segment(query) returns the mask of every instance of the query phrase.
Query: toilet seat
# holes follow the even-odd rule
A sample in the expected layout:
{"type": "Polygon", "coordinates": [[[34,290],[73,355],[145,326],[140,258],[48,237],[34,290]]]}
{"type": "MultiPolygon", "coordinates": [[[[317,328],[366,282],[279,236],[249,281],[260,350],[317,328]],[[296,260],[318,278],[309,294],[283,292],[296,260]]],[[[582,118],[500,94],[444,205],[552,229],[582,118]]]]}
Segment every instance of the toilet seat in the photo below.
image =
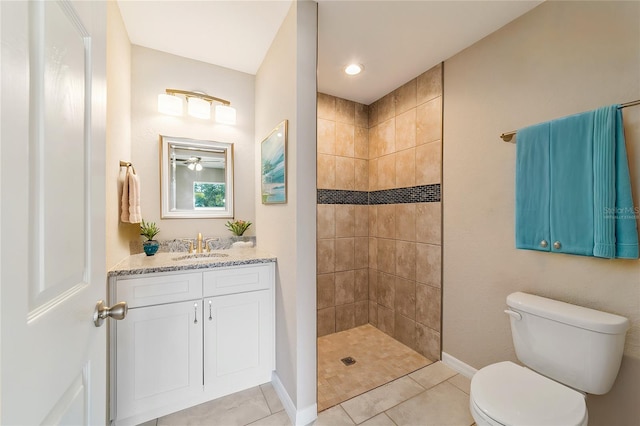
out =
{"type": "Polygon", "coordinates": [[[500,362],[481,369],[474,375],[471,383],[470,404],[473,412],[482,417],[481,421],[475,420],[480,424],[490,424],[510,426],[537,426],[541,425],[550,426],[586,426],[588,416],[584,396],[579,392],[545,377],[533,371],[511,362],[500,362]]]}

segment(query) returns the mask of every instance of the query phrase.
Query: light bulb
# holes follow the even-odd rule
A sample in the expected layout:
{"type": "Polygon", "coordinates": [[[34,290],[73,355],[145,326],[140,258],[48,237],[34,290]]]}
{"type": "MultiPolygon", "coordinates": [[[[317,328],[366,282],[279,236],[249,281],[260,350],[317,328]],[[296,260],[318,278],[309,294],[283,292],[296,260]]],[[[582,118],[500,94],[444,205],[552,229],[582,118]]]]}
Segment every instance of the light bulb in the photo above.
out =
{"type": "Polygon", "coordinates": [[[223,124],[236,125],[236,109],[230,106],[222,105],[216,105],[215,110],[215,119],[217,123],[223,124]]]}
{"type": "Polygon", "coordinates": [[[360,64],[349,64],[349,65],[345,67],[344,72],[349,75],[356,75],[362,72],[364,68],[364,66],[360,64]]]}
{"type": "Polygon", "coordinates": [[[197,171],[201,171],[203,168],[202,164],[199,162],[198,161],[195,165],[195,170],[197,171]]]}
{"type": "Polygon", "coordinates": [[[211,113],[211,103],[203,99],[193,97],[189,97],[187,101],[188,107],[188,114],[194,117],[202,119],[210,119],[211,113]]]}
{"type": "Polygon", "coordinates": [[[167,94],[159,94],[158,97],[158,111],[161,113],[171,115],[178,116],[182,115],[183,111],[183,106],[182,99],[176,96],[171,95],[167,94]]]}

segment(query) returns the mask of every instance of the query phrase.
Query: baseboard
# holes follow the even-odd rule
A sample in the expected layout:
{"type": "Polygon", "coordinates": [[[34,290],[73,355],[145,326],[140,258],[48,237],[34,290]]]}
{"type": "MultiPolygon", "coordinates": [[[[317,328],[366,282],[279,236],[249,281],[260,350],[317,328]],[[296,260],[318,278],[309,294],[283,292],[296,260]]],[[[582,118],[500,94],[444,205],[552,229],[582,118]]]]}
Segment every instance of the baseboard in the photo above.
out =
{"type": "Polygon", "coordinates": [[[299,410],[296,407],[278,376],[274,370],[272,377],[272,384],[283,405],[285,410],[294,426],[304,426],[313,422],[317,417],[317,404],[313,404],[303,409],[299,410]]]}
{"type": "Polygon", "coordinates": [[[472,378],[472,377],[478,370],[454,357],[448,353],[442,352],[442,362],[449,367],[456,371],[460,374],[468,378],[472,378]]]}

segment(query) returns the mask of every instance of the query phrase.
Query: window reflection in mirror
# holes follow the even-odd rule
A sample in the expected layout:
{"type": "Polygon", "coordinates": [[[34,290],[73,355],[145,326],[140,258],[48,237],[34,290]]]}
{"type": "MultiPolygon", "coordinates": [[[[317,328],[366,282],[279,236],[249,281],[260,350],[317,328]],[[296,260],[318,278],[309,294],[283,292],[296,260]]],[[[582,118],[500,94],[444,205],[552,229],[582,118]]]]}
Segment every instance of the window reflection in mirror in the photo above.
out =
{"type": "Polygon", "coordinates": [[[233,218],[233,144],[228,143],[164,136],[160,136],[161,152],[160,156],[162,207],[162,218],[233,218]]]}

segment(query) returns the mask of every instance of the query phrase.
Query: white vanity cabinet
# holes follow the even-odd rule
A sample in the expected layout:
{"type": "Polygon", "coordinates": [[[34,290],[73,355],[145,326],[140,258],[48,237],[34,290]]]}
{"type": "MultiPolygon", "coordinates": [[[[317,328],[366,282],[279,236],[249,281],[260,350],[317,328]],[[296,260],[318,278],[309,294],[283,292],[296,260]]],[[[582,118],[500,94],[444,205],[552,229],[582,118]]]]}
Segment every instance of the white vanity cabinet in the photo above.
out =
{"type": "Polygon", "coordinates": [[[126,301],[130,307],[126,319],[111,324],[111,419],[113,424],[124,425],[137,424],[235,392],[270,381],[275,366],[274,263],[265,263],[207,269],[195,272],[191,270],[110,278],[111,302],[126,301]]]}

